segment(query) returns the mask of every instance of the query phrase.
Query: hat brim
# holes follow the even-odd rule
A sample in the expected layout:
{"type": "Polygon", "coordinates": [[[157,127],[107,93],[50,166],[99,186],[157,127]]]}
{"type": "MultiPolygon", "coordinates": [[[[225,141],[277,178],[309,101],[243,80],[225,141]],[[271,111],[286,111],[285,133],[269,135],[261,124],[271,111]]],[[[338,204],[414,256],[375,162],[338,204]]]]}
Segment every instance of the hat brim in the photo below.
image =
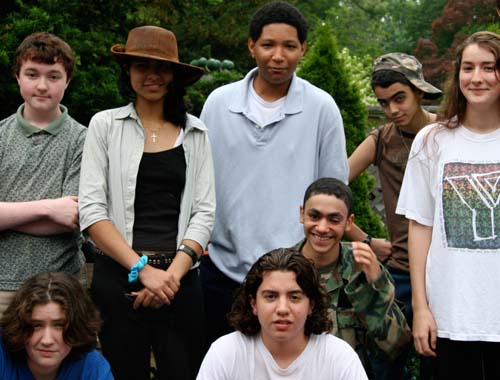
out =
{"type": "Polygon", "coordinates": [[[407,78],[414,86],[423,92],[423,95],[424,99],[433,100],[437,99],[442,96],[443,92],[436,87],[425,81],[418,79],[411,79],[407,78]]]}
{"type": "Polygon", "coordinates": [[[149,54],[125,52],[125,49],[123,45],[118,44],[111,47],[111,53],[116,60],[121,63],[126,63],[132,58],[145,58],[168,62],[173,65],[174,75],[175,79],[180,81],[184,86],[188,86],[196,82],[203,76],[204,72],[203,68],[171,60],[161,57],[149,54]]]}

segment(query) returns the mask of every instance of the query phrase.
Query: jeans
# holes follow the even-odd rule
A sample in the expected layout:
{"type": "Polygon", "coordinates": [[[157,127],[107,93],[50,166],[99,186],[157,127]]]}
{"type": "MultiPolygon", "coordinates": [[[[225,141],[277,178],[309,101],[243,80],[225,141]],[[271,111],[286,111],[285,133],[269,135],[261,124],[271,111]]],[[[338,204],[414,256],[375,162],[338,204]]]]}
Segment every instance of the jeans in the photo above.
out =
{"type": "Polygon", "coordinates": [[[209,345],[222,335],[225,335],[235,330],[228,324],[227,315],[230,311],[234,299],[235,293],[240,284],[228,277],[218,269],[208,256],[202,256],[200,264],[200,274],[205,304],[205,318],[207,343],[209,345]]]}

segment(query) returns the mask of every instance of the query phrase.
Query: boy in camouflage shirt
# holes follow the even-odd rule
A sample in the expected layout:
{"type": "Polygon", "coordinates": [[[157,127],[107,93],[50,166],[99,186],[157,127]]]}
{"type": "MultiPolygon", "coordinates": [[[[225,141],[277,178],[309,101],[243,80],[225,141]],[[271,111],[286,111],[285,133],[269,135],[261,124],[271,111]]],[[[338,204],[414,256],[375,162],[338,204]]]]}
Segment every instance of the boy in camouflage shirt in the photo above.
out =
{"type": "Polygon", "coordinates": [[[350,246],[339,243],[345,232],[350,229],[354,221],[354,216],[351,211],[352,205],[352,195],[350,189],[341,181],[331,178],[322,178],[312,183],[306,191],[303,204],[300,208],[300,221],[304,226],[305,239],[296,245],[296,249],[312,260],[330,297],[330,314],[333,324],[331,333],[345,340],[356,350],[370,377],[370,357],[381,355],[390,359],[394,358],[407,348],[411,340],[411,334],[403,313],[395,302],[395,292],[392,280],[385,268],[379,263],[376,256],[368,244],[354,241],[350,246]]]}

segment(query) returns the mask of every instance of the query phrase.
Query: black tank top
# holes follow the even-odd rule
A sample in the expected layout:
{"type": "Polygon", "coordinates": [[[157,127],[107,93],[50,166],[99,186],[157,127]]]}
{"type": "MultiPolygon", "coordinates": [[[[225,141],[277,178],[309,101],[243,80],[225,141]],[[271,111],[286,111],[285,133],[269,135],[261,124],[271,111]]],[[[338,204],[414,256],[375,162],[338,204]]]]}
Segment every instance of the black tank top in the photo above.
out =
{"type": "Polygon", "coordinates": [[[140,164],[137,180],[134,206],[135,214],[133,233],[133,249],[138,250],[169,251],[175,251],[177,247],[176,240],[178,232],[178,222],[180,210],[181,197],[184,189],[186,176],[186,165],[183,146],[179,146],[169,150],[152,153],[144,152],[140,164]]]}

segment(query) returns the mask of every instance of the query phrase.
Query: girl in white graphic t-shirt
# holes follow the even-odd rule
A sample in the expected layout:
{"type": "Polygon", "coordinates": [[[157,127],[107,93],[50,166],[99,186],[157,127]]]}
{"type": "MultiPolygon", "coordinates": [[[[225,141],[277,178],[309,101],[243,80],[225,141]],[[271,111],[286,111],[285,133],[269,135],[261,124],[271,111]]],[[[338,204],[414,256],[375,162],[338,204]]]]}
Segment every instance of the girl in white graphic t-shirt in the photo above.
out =
{"type": "Polygon", "coordinates": [[[453,70],[443,105],[442,121],[426,127],[417,135],[413,144],[396,212],[410,218],[409,237],[410,272],[413,292],[412,301],[414,313],[413,332],[416,350],[422,355],[435,357],[434,379],[500,379],[500,322],[500,297],[497,292],[500,287],[500,216],[497,209],[500,172],[500,35],[489,32],[476,32],[457,47],[453,70]]]}

